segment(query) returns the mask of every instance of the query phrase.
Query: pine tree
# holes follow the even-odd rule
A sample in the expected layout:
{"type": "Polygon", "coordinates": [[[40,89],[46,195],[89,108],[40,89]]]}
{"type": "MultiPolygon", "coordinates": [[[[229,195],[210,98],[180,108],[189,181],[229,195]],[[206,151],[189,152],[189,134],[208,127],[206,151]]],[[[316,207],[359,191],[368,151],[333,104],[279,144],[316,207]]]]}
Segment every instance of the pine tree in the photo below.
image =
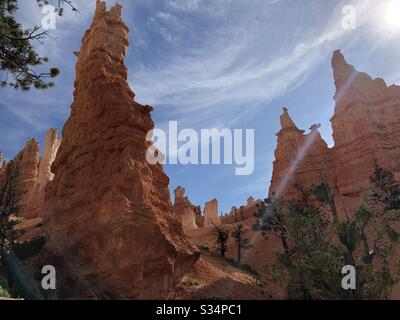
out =
{"type": "Polygon", "coordinates": [[[220,252],[221,257],[225,257],[225,256],[227,249],[227,243],[229,236],[229,234],[227,230],[226,230],[222,227],[216,226],[218,225],[213,224],[215,228],[214,233],[214,234],[216,238],[216,243],[218,248],[220,252]]]}
{"type": "Polygon", "coordinates": [[[250,244],[249,239],[243,239],[243,225],[241,224],[238,225],[235,225],[234,229],[231,234],[234,239],[237,246],[237,261],[240,265],[241,261],[241,253],[243,249],[249,249],[253,247],[250,244]]]}
{"type": "MultiPolygon", "coordinates": [[[[39,89],[44,89],[55,86],[51,79],[56,77],[59,73],[58,68],[51,68],[47,71],[42,72],[38,72],[37,68],[48,62],[48,58],[39,56],[33,47],[35,42],[42,41],[48,36],[48,32],[37,26],[29,29],[24,29],[22,25],[16,21],[15,14],[18,8],[18,0],[0,0],[0,65],[1,75],[4,76],[0,83],[2,87],[10,86],[10,87],[23,90],[28,90],[32,87],[39,89]]],[[[77,11],[71,0],[58,0],[55,9],[61,16],[63,12],[63,4],[67,4],[75,11],[77,11]]],[[[51,3],[46,0],[37,0],[39,7],[51,3]]]]}
{"type": "Polygon", "coordinates": [[[0,178],[0,258],[3,259],[5,253],[6,253],[12,248],[13,242],[13,227],[15,223],[11,218],[17,216],[21,208],[20,204],[23,193],[20,189],[20,170],[18,164],[14,159],[7,164],[6,171],[0,178]]]}
{"type": "Polygon", "coordinates": [[[395,181],[393,173],[376,165],[371,180],[371,188],[362,200],[359,207],[342,219],[338,218],[331,191],[325,180],[311,191],[321,203],[316,206],[303,201],[288,201],[277,199],[268,202],[257,223],[253,226],[254,230],[262,231],[267,238],[272,231],[276,233],[281,240],[283,251],[278,256],[276,264],[268,268],[273,279],[287,284],[290,298],[307,299],[389,299],[394,285],[400,280],[398,266],[394,264],[396,251],[400,240],[398,229],[400,218],[400,185],[395,181]],[[356,290],[344,290],[341,286],[342,275],[340,270],[348,264],[356,269],[357,285],[356,290]]]}

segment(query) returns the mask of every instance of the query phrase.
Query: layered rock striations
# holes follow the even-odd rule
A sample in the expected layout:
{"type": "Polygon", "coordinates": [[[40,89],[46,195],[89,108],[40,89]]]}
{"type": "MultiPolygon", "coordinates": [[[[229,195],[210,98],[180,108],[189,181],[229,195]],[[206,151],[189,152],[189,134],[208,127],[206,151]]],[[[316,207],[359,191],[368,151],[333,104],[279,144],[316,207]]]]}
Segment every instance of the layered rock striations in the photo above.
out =
{"type": "Polygon", "coordinates": [[[174,210],[175,212],[181,220],[183,229],[185,232],[189,232],[198,229],[198,224],[197,226],[196,218],[199,214],[200,208],[197,206],[192,205],[188,197],[185,196],[185,189],[179,186],[175,189],[174,193],[175,197],[174,206],[174,210]]]}
{"type": "Polygon", "coordinates": [[[195,221],[198,228],[203,228],[204,226],[204,216],[202,214],[201,206],[194,206],[192,207],[195,213],[195,221]]]}
{"type": "Polygon", "coordinates": [[[37,181],[39,171],[40,159],[40,147],[38,141],[34,139],[28,139],[26,145],[21,152],[17,155],[15,160],[18,166],[19,172],[19,189],[23,194],[21,202],[21,210],[18,215],[28,219],[34,218],[38,216],[38,206],[36,200],[35,193],[34,189],[37,181]]]}
{"type": "Polygon", "coordinates": [[[333,137],[335,144],[332,151],[336,167],[336,186],[345,206],[352,208],[358,203],[362,190],[368,187],[370,182],[369,177],[373,174],[375,160],[382,167],[390,170],[395,173],[396,179],[400,182],[400,165],[399,161],[400,155],[400,87],[395,85],[388,87],[383,79],[373,79],[365,73],[359,72],[352,66],[347,63],[340,51],[336,51],[333,56],[332,63],[336,89],[335,97],[336,105],[334,115],[332,119],[333,137]]]}
{"type": "Polygon", "coordinates": [[[57,152],[61,142],[61,138],[58,137],[57,130],[53,128],[48,130],[45,139],[45,144],[44,148],[43,155],[40,162],[38,178],[38,184],[42,190],[46,186],[49,181],[53,180],[54,175],[51,171],[51,166],[55,159],[57,154],[57,152]]]}
{"type": "Polygon", "coordinates": [[[57,130],[51,127],[48,131],[45,138],[45,143],[44,147],[43,156],[41,157],[37,177],[35,182],[34,191],[33,191],[36,204],[39,209],[39,217],[40,213],[43,209],[45,197],[45,190],[48,183],[54,179],[54,175],[51,171],[51,166],[54,161],[59,147],[62,140],[58,137],[57,130]]]}
{"type": "Polygon", "coordinates": [[[209,227],[214,225],[219,225],[220,221],[218,213],[218,202],[217,198],[212,200],[205,203],[204,214],[204,227],[209,227]]]}
{"type": "Polygon", "coordinates": [[[98,0],[94,20],[83,38],[81,51],[77,53],[76,77],[73,103],[70,116],[63,129],[63,138],[52,169],[55,177],[47,186],[44,220],[47,239],[47,251],[64,258],[64,267],[71,271],[71,275],[97,292],[102,292],[110,297],[117,298],[154,299],[167,297],[171,288],[195,263],[199,255],[184,234],[181,223],[173,209],[168,188],[169,180],[161,165],[150,165],[146,160],[146,151],[150,144],[145,137],[154,126],[150,113],[152,108],[138,104],[133,100],[134,94],[127,84],[127,72],[124,61],[128,46],[128,30],[121,18],[121,8],[118,4],[108,11],[104,2],[98,0]]]}
{"type": "Polygon", "coordinates": [[[329,148],[318,131],[319,125],[313,125],[309,133],[305,135],[305,131],[298,128],[290,117],[287,108],[284,108],[283,113],[280,119],[281,125],[281,130],[277,133],[278,139],[278,143],[275,152],[275,160],[273,164],[273,173],[269,193],[269,197],[287,197],[294,198],[298,197],[302,190],[308,190],[312,185],[321,183],[321,169],[328,165],[329,159],[329,148]]]}
{"type": "Polygon", "coordinates": [[[329,149],[314,125],[307,135],[296,127],[285,110],[281,120],[282,128],[278,135],[278,143],[275,156],[273,175],[269,192],[269,196],[275,195],[280,197],[297,198],[302,196],[298,186],[306,190],[311,186],[321,184],[322,176],[328,183],[335,197],[336,206],[341,213],[352,211],[359,203],[363,190],[369,187],[370,177],[373,173],[375,161],[381,166],[394,172],[397,180],[400,181],[400,165],[398,161],[400,154],[400,115],[398,111],[400,107],[400,87],[392,85],[388,87],[382,79],[373,79],[365,73],[359,72],[352,66],[347,63],[340,51],[335,51],[332,60],[332,66],[336,89],[334,98],[336,103],[334,114],[331,120],[333,131],[334,147],[329,149]]]}
{"type": "Polygon", "coordinates": [[[261,200],[256,200],[252,197],[248,197],[247,204],[238,208],[234,207],[231,209],[230,213],[223,215],[220,219],[222,224],[231,224],[240,222],[245,221],[249,219],[257,217],[258,213],[263,210],[265,206],[265,202],[261,200]]]}
{"type": "MultiPolygon", "coordinates": [[[[49,129],[45,139],[45,145],[43,157],[40,157],[40,147],[39,142],[35,139],[28,139],[28,140],[25,146],[18,154],[15,159],[16,164],[18,165],[19,173],[19,189],[22,193],[21,208],[19,215],[25,218],[30,219],[39,217],[43,208],[44,202],[46,184],[54,177],[50,170],[50,167],[56,155],[60,141],[58,138],[56,129],[49,129]]],[[[0,176],[6,169],[7,161],[4,161],[1,169],[0,170],[0,176]]]]}

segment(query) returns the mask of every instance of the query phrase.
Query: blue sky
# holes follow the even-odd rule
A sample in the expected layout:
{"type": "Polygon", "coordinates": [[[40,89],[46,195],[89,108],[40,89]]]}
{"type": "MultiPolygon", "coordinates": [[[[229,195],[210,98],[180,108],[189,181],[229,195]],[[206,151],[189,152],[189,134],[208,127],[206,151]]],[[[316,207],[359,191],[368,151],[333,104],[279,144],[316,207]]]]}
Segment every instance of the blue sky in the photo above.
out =
{"type": "MultiPolygon", "coordinates": [[[[341,49],[348,62],[375,77],[383,77],[388,84],[400,84],[400,72],[398,60],[400,53],[400,27],[392,27],[385,18],[386,7],[391,0],[363,0],[357,1],[317,0],[121,0],[124,19],[130,30],[130,46],[126,60],[129,71],[129,81],[138,102],[154,106],[153,118],[157,127],[164,128],[169,120],[177,120],[179,128],[238,128],[255,130],[255,172],[249,176],[235,176],[235,166],[197,166],[165,165],[166,170],[171,179],[171,190],[182,184],[192,202],[204,206],[204,202],[214,198],[219,198],[220,211],[227,212],[231,207],[243,205],[248,197],[265,198],[268,192],[280,115],[283,106],[287,106],[292,117],[299,127],[307,129],[314,123],[322,123],[321,133],[329,145],[333,145],[330,122],[334,107],[334,87],[330,61],[334,49],[341,49]],[[342,26],[342,7],[352,5],[356,10],[356,30],[345,30],[342,26]]],[[[76,57],[71,53],[80,49],[80,41],[91,20],[96,0],[76,0],[81,14],[74,14],[67,10],[64,17],[57,19],[57,29],[51,31],[52,37],[36,45],[37,50],[50,58],[49,67],[55,65],[62,71],[53,90],[22,92],[9,89],[0,89],[0,148],[9,159],[23,147],[28,136],[38,138],[42,146],[45,133],[50,126],[61,129],[69,114],[72,97],[76,57]]],[[[35,0],[20,0],[19,19],[25,26],[40,25],[43,16],[35,0]]],[[[108,8],[116,2],[107,0],[108,8]]]]}

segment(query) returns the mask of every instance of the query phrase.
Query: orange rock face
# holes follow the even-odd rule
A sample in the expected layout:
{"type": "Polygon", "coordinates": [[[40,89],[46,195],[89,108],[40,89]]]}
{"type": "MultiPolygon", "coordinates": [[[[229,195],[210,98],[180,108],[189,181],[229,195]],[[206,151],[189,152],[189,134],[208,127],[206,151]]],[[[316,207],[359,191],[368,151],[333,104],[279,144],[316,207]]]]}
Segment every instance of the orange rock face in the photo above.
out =
{"type": "Polygon", "coordinates": [[[34,192],[35,186],[38,176],[40,160],[40,147],[38,141],[34,139],[29,139],[26,144],[23,150],[17,155],[16,160],[18,164],[20,172],[20,183],[19,187],[22,192],[24,192],[21,202],[22,209],[19,213],[19,215],[28,219],[34,218],[38,216],[38,208],[34,192]]]}
{"type": "Polygon", "coordinates": [[[318,131],[318,126],[313,126],[309,134],[304,134],[304,130],[299,130],[290,117],[285,107],[281,119],[281,130],[277,133],[278,139],[278,144],[275,153],[275,160],[273,166],[273,175],[269,192],[269,196],[296,198],[301,194],[300,189],[307,190],[314,184],[321,184],[321,169],[329,158],[329,148],[318,131]]]}
{"type": "Polygon", "coordinates": [[[218,225],[219,223],[220,225],[220,221],[218,213],[218,199],[214,199],[210,201],[205,203],[204,216],[204,227],[208,227],[213,225],[214,224],[218,225]]]}
{"type": "MultiPolygon", "coordinates": [[[[33,139],[29,139],[24,148],[16,157],[20,172],[20,190],[24,193],[21,202],[22,209],[19,213],[19,215],[28,219],[36,218],[40,216],[44,203],[46,185],[54,177],[50,170],[50,167],[55,158],[59,146],[60,140],[58,139],[56,129],[50,129],[46,135],[44,153],[43,157],[40,157],[40,146],[37,140],[33,139]]],[[[5,161],[0,172],[4,171],[7,164],[7,162],[5,161]]]]}
{"type": "Polygon", "coordinates": [[[332,60],[336,90],[335,98],[336,104],[334,115],[332,119],[333,135],[335,143],[333,150],[334,159],[336,163],[336,183],[338,191],[345,206],[352,208],[357,204],[361,191],[369,186],[369,177],[373,174],[375,160],[379,165],[394,172],[400,182],[400,165],[399,161],[400,155],[400,86],[393,86],[388,87],[382,79],[373,79],[365,73],[358,72],[353,66],[347,64],[342,54],[336,50],[332,60]]]}
{"type": "Polygon", "coordinates": [[[183,229],[186,233],[187,232],[198,229],[196,221],[196,217],[198,213],[198,210],[196,210],[196,206],[192,205],[192,204],[188,198],[189,197],[185,197],[185,189],[181,187],[177,187],[174,193],[175,194],[174,209],[175,212],[181,220],[183,229]]]}
{"type": "Polygon", "coordinates": [[[249,197],[246,205],[239,208],[233,207],[230,212],[230,213],[225,215],[220,218],[222,224],[231,224],[240,222],[245,221],[249,219],[255,218],[260,211],[265,207],[264,201],[260,200],[255,201],[253,197],[249,197]]]}
{"type": "Polygon", "coordinates": [[[324,174],[335,196],[337,208],[342,214],[346,210],[351,212],[359,203],[363,190],[369,187],[370,177],[373,173],[375,160],[381,166],[394,172],[396,177],[400,182],[400,165],[398,160],[400,156],[400,115],[398,111],[400,107],[400,87],[394,85],[388,87],[382,79],[373,79],[366,74],[359,72],[352,66],[347,64],[340,51],[335,51],[332,60],[333,73],[335,81],[336,91],[335,97],[336,105],[334,115],[331,120],[333,129],[334,147],[330,150],[322,139],[315,126],[311,127],[311,132],[307,134],[297,128],[289,117],[286,109],[281,119],[282,129],[278,134],[278,145],[275,153],[276,159],[274,163],[273,175],[269,192],[269,196],[276,196],[292,198],[298,198],[301,194],[295,184],[307,191],[313,184],[317,185],[322,182],[321,173],[324,174]]]}
{"type": "Polygon", "coordinates": [[[45,143],[43,156],[40,160],[38,172],[33,191],[33,196],[40,215],[44,205],[45,195],[45,191],[47,184],[54,178],[54,174],[51,171],[51,166],[55,159],[61,141],[57,134],[57,129],[49,129],[46,135],[45,139],[45,143]]]}
{"type": "Polygon", "coordinates": [[[52,169],[56,177],[47,186],[44,220],[47,239],[47,250],[56,256],[63,257],[75,277],[82,283],[90,283],[91,288],[114,298],[154,299],[166,298],[171,288],[193,265],[199,257],[199,252],[195,250],[183,232],[182,226],[173,209],[168,188],[169,180],[160,165],[150,165],[146,160],[146,151],[150,144],[146,139],[146,135],[154,126],[150,113],[153,108],[133,102],[134,94],[127,84],[127,72],[124,61],[128,45],[128,30],[121,18],[121,6],[117,4],[108,12],[104,2],[97,1],[96,14],[82,41],[82,48],[77,55],[75,90],[71,114],[63,129],[63,138],[52,169]]]}
{"type": "Polygon", "coordinates": [[[4,156],[2,152],[0,152],[0,178],[4,173],[7,165],[7,161],[4,160],[4,156]]]}

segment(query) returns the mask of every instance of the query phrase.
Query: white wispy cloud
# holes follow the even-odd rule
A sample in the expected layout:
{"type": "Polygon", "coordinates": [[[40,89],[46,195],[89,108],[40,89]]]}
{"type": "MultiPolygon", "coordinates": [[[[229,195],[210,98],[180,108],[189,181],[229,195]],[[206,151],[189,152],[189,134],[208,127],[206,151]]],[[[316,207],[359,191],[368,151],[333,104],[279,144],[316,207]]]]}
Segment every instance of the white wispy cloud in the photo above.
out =
{"type": "MultiPolygon", "coordinates": [[[[263,107],[278,97],[299,86],[322,60],[331,54],[334,44],[339,42],[348,32],[341,27],[340,5],[330,20],[319,34],[306,34],[289,43],[284,51],[275,52],[263,39],[266,31],[270,26],[269,21],[255,20],[256,11],[263,10],[263,1],[252,1],[253,5],[243,17],[236,12],[240,7],[226,10],[226,16],[221,18],[226,22],[210,32],[202,44],[175,54],[161,65],[148,67],[140,65],[132,72],[131,85],[137,93],[138,99],[157,106],[165,106],[165,115],[171,119],[179,120],[188,125],[204,123],[218,127],[221,116],[224,122],[233,125],[248,113],[249,108],[254,115],[255,109],[263,107]],[[196,117],[191,116],[196,112],[196,117]]],[[[202,8],[206,0],[180,1],[175,0],[168,3],[175,9],[193,12],[202,8]]],[[[174,10],[162,14],[163,19],[175,21],[174,10]]],[[[212,5],[208,4],[208,11],[213,11],[212,5]]],[[[167,31],[163,29],[159,31],[163,34],[167,31]]],[[[283,33],[291,30],[282,30],[283,33]]]]}

